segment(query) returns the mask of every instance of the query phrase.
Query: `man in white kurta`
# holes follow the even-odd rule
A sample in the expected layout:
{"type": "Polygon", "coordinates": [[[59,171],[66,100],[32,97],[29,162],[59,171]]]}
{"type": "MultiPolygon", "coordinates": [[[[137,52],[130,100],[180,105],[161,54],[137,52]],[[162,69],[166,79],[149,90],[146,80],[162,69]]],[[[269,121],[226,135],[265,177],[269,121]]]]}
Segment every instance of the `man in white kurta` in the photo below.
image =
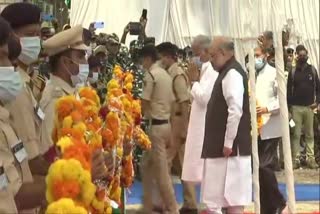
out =
{"type": "Polygon", "coordinates": [[[268,64],[265,50],[258,46],[255,50],[255,67],[257,75],[256,76],[256,97],[258,105],[257,108],[257,115],[261,117],[262,121],[262,126],[259,130],[258,146],[259,160],[259,173],[260,195],[260,210],[261,214],[276,213],[286,208],[286,201],[279,189],[277,180],[273,170],[277,160],[277,148],[282,136],[279,100],[277,90],[276,69],[268,64]]]}
{"type": "Polygon", "coordinates": [[[210,61],[209,48],[211,42],[208,37],[204,37],[200,45],[201,48],[200,59],[203,64],[200,73],[195,65],[190,64],[188,72],[189,79],[192,83],[191,95],[193,99],[191,109],[187,137],[186,141],[184,159],[182,171],[182,180],[190,182],[199,183],[202,181],[204,161],[201,157],[201,155],[203,144],[204,132],[205,116],[208,102],[210,98],[213,87],[218,74],[213,68],[210,61]]]}
{"type": "Polygon", "coordinates": [[[250,204],[252,198],[251,153],[250,117],[246,75],[238,62],[234,59],[234,47],[232,41],[222,37],[216,37],[210,49],[211,61],[213,66],[219,73],[207,108],[205,134],[202,156],[205,160],[202,187],[202,201],[207,207],[208,213],[222,213],[221,208],[226,207],[229,213],[243,213],[244,207],[250,204]]]}

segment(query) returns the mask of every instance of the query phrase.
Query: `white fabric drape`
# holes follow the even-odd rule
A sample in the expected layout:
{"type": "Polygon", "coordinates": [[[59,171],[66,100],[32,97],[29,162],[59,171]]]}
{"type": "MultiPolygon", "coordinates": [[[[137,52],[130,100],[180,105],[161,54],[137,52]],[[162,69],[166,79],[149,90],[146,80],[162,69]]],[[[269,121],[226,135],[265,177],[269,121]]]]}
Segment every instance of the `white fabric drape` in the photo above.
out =
{"type": "MultiPolygon", "coordinates": [[[[266,30],[270,30],[274,32],[274,38],[276,49],[276,65],[278,76],[279,91],[283,131],[284,149],[286,152],[285,156],[287,188],[290,209],[293,213],[295,209],[295,204],[293,178],[290,151],[288,127],[288,118],[286,102],[286,89],[285,85],[281,43],[281,30],[288,24],[291,30],[292,40],[297,41],[306,46],[309,52],[310,63],[316,67],[319,73],[320,64],[319,43],[319,0],[209,0],[131,0],[73,0],[71,10],[71,25],[82,24],[86,27],[93,21],[104,21],[106,26],[103,31],[109,33],[116,33],[121,36],[124,28],[129,21],[138,21],[143,8],[148,9],[148,23],[146,31],[148,36],[154,36],[157,44],[164,41],[170,41],[182,47],[190,44],[193,38],[197,35],[202,34],[210,36],[216,36],[221,35],[230,37],[234,40],[235,46],[236,57],[244,67],[244,61],[245,55],[249,53],[259,34],[266,30]]],[[[259,206],[257,189],[260,185],[256,183],[255,188],[255,193],[256,210],[259,206]]],[[[257,182],[257,174],[254,173],[254,182],[257,182]]],[[[254,108],[255,103],[250,106],[254,108]]],[[[253,98],[250,103],[254,102],[253,98]]]]}
{"type": "MultiPolygon", "coordinates": [[[[102,31],[108,33],[116,33],[120,38],[126,24],[131,21],[139,21],[143,7],[148,10],[148,23],[146,31],[148,36],[154,36],[157,44],[164,41],[170,41],[181,47],[185,47],[191,43],[193,37],[200,34],[211,36],[224,35],[235,39],[237,58],[244,66],[244,52],[243,39],[251,39],[256,38],[262,31],[271,29],[275,18],[272,6],[273,0],[256,1],[252,0],[165,0],[158,1],[152,0],[135,0],[131,1],[125,0],[72,0],[71,11],[70,17],[72,25],[81,24],[87,28],[92,21],[105,21],[105,27],[102,31]]],[[[277,0],[277,13],[282,13],[284,24],[288,19],[293,22],[293,34],[298,38],[299,42],[305,45],[309,51],[310,62],[319,70],[320,66],[319,41],[319,0],[277,0]]],[[[130,36],[127,42],[135,38],[130,36]]]]}
{"type": "MultiPolygon", "coordinates": [[[[154,1],[148,0],[76,0],[72,0],[70,17],[70,21],[72,26],[79,24],[81,24],[85,27],[89,27],[91,22],[102,21],[105,23],[105,28],[97,32],[116,33],[121,38],[125,26],[130,22],[138,22],[141,16],[143,8],[148,10],[148,23],[146,31],[149,36],[154,36],[156,39],[156,43],[163,41],[167,34],[166,25],[167,15],[169,12],[168,4],[169,0],[154,1]]],[[[129,45],[130,40],[135,39],[136,37],[128,35],[127,42],[129,45]]]]}

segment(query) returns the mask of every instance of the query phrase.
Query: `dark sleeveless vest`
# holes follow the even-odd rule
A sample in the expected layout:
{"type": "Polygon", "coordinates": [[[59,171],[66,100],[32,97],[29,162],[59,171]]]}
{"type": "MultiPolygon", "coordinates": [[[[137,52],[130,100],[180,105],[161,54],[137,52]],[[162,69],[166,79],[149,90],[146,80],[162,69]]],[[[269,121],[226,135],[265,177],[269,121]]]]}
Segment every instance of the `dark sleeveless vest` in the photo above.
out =
{"type": "Polygon", "coordinates": [[[224,78],[231,69],[235,69],[236,71],[240,73],[243,78],[244,91],[243,100],[243,113],[239,125],[237,134],[233,144],[232,152],[231,156],[237,156],[239,151],[240,156],[247,156],[251,155],[251,125],[249,105],[248,85],[248,81],[247,76],[241,65],[233,57],[227,62],[219,72],[219,75],[215,83],[213,91],[211,97],[207,106],[207,110],[205,124],[205,134],[203,147],[202,154],[202,158],[217,158],[224,157],[223,154],[224,143],[228,114],[228,107],[225,99],[223,95],[222,82],[224,78]]]}

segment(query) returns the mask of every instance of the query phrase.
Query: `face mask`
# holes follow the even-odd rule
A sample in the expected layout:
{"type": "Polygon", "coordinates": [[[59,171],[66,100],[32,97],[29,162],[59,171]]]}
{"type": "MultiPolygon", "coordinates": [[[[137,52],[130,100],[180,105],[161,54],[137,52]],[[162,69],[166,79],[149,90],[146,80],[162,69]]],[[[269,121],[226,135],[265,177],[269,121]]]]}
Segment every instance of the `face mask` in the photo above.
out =
{"type": "Polygon", "coordinates": [[[255,58],[255,69],[258,70],[262,69],[265,64],[265,60],[262,58],[255,58]]]}
{"type": "Polygon", "coordinates": [[[298,59],[298,63],[300,64],[304,64],[308,61],[308,57],[306,56],[304,57],[302,57],[298,59]]]}
{"type": "Polygon", "coordinates": [[[106,60],[101,60],[100,63],[103,67],[105,67],[107,63],[106,60]]]}
{"type": "Polygon", "coordinates": [[[90,84],[94,84],[98,81],[99,75],[99,73],[97,72],[93,72],[93,76],[88,78],[88,79],[90,83],[90,84]]]}
{"type": "Polygon", "coordinates": [[[88,77],[89,73],[89,65],[87,64],[79,64],[79,73],[76,75],[71,75],[71,80],[73,84],[74,87],[80,86],[84,85],[84,84],[86,81],[88,77]]]}
{"type": "Polygon", "coordinates": [[[196,56],[198,57],[193,57],[192,61],[197,65],[198,69],[201,69],[202,68],[202,64],[203,64],[200,59],[200,56],[196,56]]]}
{"type": "Polygon", "coordinates": [[[22,37],[20,40],[22,49],[21,52],[20,56],[18,57],[20,61],[24,63],[25,65],[29,65],[37,61],[41,49],[40,38],[38,37],[22,37]]]}
{"type": "Polygon", "coordinates": [[[0,100],[6,103],[11,101],[15,99],[15,98],[22,89],[22,82],[21,77],[19,73],[14,71],[14,67],[0,67],[0,100]]]}

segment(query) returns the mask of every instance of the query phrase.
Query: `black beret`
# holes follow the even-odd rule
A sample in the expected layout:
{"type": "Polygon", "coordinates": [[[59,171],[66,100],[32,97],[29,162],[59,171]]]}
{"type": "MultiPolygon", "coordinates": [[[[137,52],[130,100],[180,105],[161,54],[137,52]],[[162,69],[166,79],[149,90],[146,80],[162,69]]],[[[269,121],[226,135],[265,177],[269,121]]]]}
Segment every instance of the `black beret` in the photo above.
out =
{"type": "Polygon", "coordinates": [[[19,56],[21,52],[21,47],[20,40],[15,36],[13,35],[9,38],[8,43],[9,54],[8,56],[9,60],[14,61],[12,60],[16,60],[19,56]]]}
{"type": "Polygon", "coordinates": [[[12,30],[10,26],[7,21],[0,17],[0,45],[1,46],[5,45],[7,43],[10,36],[10,34],[12,30]]]}
{"type": "Polygon", "coordinates": [[[102,67],[100,60],[97,56],[95,56],[91,55],[88,59],[89,68],[91,69],[97,67],[102,67]]]}
{"type": "Polygon", "coordinates": [[[4,9],[1,14],[2,17],[7,20],[13,29],[14,29],[27,25],[32,24],[36,24],[40,23],[41,13],[41,9],[37,6],[33,4],[27,3],[13,3],[4,8],[4,9]]]}
{"type": "Polygon", "coordinates": [[[156,47],[159,53],[172,56],[174,57],[177,56],[178,47],[175,45],[169,42],[165,42],[160,44],[156,47]]]}

